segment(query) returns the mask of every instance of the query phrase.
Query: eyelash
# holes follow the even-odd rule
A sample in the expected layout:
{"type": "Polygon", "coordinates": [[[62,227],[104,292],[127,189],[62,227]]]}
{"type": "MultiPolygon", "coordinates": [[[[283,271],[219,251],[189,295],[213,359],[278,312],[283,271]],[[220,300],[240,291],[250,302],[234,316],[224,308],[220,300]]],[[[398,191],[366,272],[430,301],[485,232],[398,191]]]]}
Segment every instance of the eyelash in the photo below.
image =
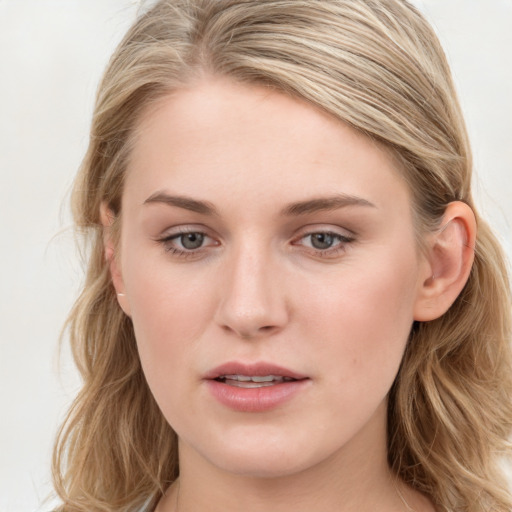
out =
{"type": "MultiPolygon", "coordinates": [[[[318,257],[335,257],[346,251],[348,244],[354,242],[355,238],[327,230],[313,231],[303,234],[295,239],[291,245],[301,245],[296,242],[306,239],[315,235],[321,235],[331,237],[337,242],[334,246],[323,249],[319,249],[301,244],[311,254],[318,257]]],[[[173,245],[175,241],[180,239],[186,235],[198,235],[204,238],[214,240],[203,231],[197,230],[188,230],[184,229],[171,235],[165,236],[156,240],[163,245],[165,251],[179,258],[192,258],[200,256],[207,247],[219,245],[219,242],[206,246],[202,245],[196,249],[181,249],[173,245]]]]}
{"type": "MultiPolygon", "coordinates": [[[[335,257],[343,253],[347,250],[347,245],[354,241],[354,237],[350,237],[328,230],[320,230],[307,233],[300,236],[295,240],[304,240],[315,235],[320,235],[332,237],[337,244],[325,249],[319,249],[312,247],[302,246],[315,256],[324,257],[335,257]]],[[[295,241],[292,245],[296,245],[295,241]]]]}
{"type": "MultiPolygon", "coordinates": [[[[166,251],[174,256],[186,259],[196,257],[200,255],[204,251],[205,247],[204,245],[196,249],[181,249],[173,245],[177,239],[178,240],[187,235],[199,235],[207,239],[213,239],[207,235],[204,231],[191,229],[180,229],[179,232],[157,239],[157,242],[161,243],[166,251]]],[[[219,245],[217,242],[211,245],[219,245]]]]}

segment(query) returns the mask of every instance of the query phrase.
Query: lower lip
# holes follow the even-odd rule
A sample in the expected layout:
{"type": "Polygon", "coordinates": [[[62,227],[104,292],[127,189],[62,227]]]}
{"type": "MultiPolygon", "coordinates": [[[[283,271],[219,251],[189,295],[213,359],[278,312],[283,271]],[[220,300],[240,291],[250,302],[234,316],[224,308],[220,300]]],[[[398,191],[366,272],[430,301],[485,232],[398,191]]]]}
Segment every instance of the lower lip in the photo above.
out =
{"type": "Polygon", "coordinates": [[[216,380],[210,380],[206,381],[210,391],[217,400],[223,405],[233,410],[241,412],[264,412],[278,407],[290,400],[306,386],[310,379],[304,379],[255,388],[245,388],[232,386],[216,380]]]}

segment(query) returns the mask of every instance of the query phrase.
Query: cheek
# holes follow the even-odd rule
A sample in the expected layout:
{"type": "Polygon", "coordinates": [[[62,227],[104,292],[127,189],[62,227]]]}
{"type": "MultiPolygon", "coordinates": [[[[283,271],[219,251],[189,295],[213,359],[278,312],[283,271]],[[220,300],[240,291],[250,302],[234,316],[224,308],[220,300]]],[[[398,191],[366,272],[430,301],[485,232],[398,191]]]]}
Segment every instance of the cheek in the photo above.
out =
{"type": "Polygon", "coordinates": [[[398,369],[413,321],[413,309],[416,290],[417,265],[415,255],[393,255],[382,251],[378,258],[361,258],[358,262],[339,269],[330,279],[326,279],[323,288],[308,286],[309,293],[304,290],[297,296],[306,297],[301,309],[307,313],[307,321],[304,325],[310,337],[316,332],[318,336],[326,336],[326,342],[316,344],[315,353],[323,361],[330,361],[341,369],[332,373],[342,380],[344,385],[366,386],[370,380],[378,380],[380,376],[391,383],[398,369]]]}
{"type": "Polygon", "coordinates": [[[137,263],[136,253],[126,261],[126,275],[130,277],[126,282],[126,289],[130,302],[130,308],[141,361],[148,380],[155,383],[168,381],[169,375],[178,373],[189,366],[197,340],[201,338],[205,328],[204,318],[211,316],[212,310],[208,290],[199,283],[190,280],[190,275],[179,271],[172,271],[166,261],[142,266],[137,263]]]}

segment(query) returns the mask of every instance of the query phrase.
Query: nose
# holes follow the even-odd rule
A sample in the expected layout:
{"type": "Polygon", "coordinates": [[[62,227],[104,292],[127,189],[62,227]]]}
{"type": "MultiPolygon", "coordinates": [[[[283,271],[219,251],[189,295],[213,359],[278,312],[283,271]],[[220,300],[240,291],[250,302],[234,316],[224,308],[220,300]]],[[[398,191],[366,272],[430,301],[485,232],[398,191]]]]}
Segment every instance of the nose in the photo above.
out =
{"type": "Polygon", "coordinates": [[[266,251],[247,247],[239,250],[226,264],[227,270],[222,278],[220,289],[221,295],[215,319],[220,327],[245,339],[253,339],[267,336],[280,331],[288,321],[289,314],[283,277],[278,265],[266,251]]]}

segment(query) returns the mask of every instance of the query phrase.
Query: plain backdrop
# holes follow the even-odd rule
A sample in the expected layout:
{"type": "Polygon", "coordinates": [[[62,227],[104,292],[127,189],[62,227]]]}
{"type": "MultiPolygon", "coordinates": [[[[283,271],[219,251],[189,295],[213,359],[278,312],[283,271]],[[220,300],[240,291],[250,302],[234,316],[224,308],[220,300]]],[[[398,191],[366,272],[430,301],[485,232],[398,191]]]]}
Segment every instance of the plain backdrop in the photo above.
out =
{"type": "MultiPolygon", "coordinates": [[[[96,86],[110,54],[136,15],[139,2],[124,0],[0,0],[0,396],[0,512],[50,511],[52,505],[42,502],[51,490],[49,469],[53,438],[79,383],[65,345],[59,366],[57,359],[58,338],[62,324],[80,285],[82,274],[69,224],[69,189],[87,144],[88,130],[96,86]]],[[[417,0],[417,4],[436,28],[451,62],[473,143],[476,173],[475,184],[479,207],[494,226],[511,259],[512,176],[512,0],[417,0]]]]}

